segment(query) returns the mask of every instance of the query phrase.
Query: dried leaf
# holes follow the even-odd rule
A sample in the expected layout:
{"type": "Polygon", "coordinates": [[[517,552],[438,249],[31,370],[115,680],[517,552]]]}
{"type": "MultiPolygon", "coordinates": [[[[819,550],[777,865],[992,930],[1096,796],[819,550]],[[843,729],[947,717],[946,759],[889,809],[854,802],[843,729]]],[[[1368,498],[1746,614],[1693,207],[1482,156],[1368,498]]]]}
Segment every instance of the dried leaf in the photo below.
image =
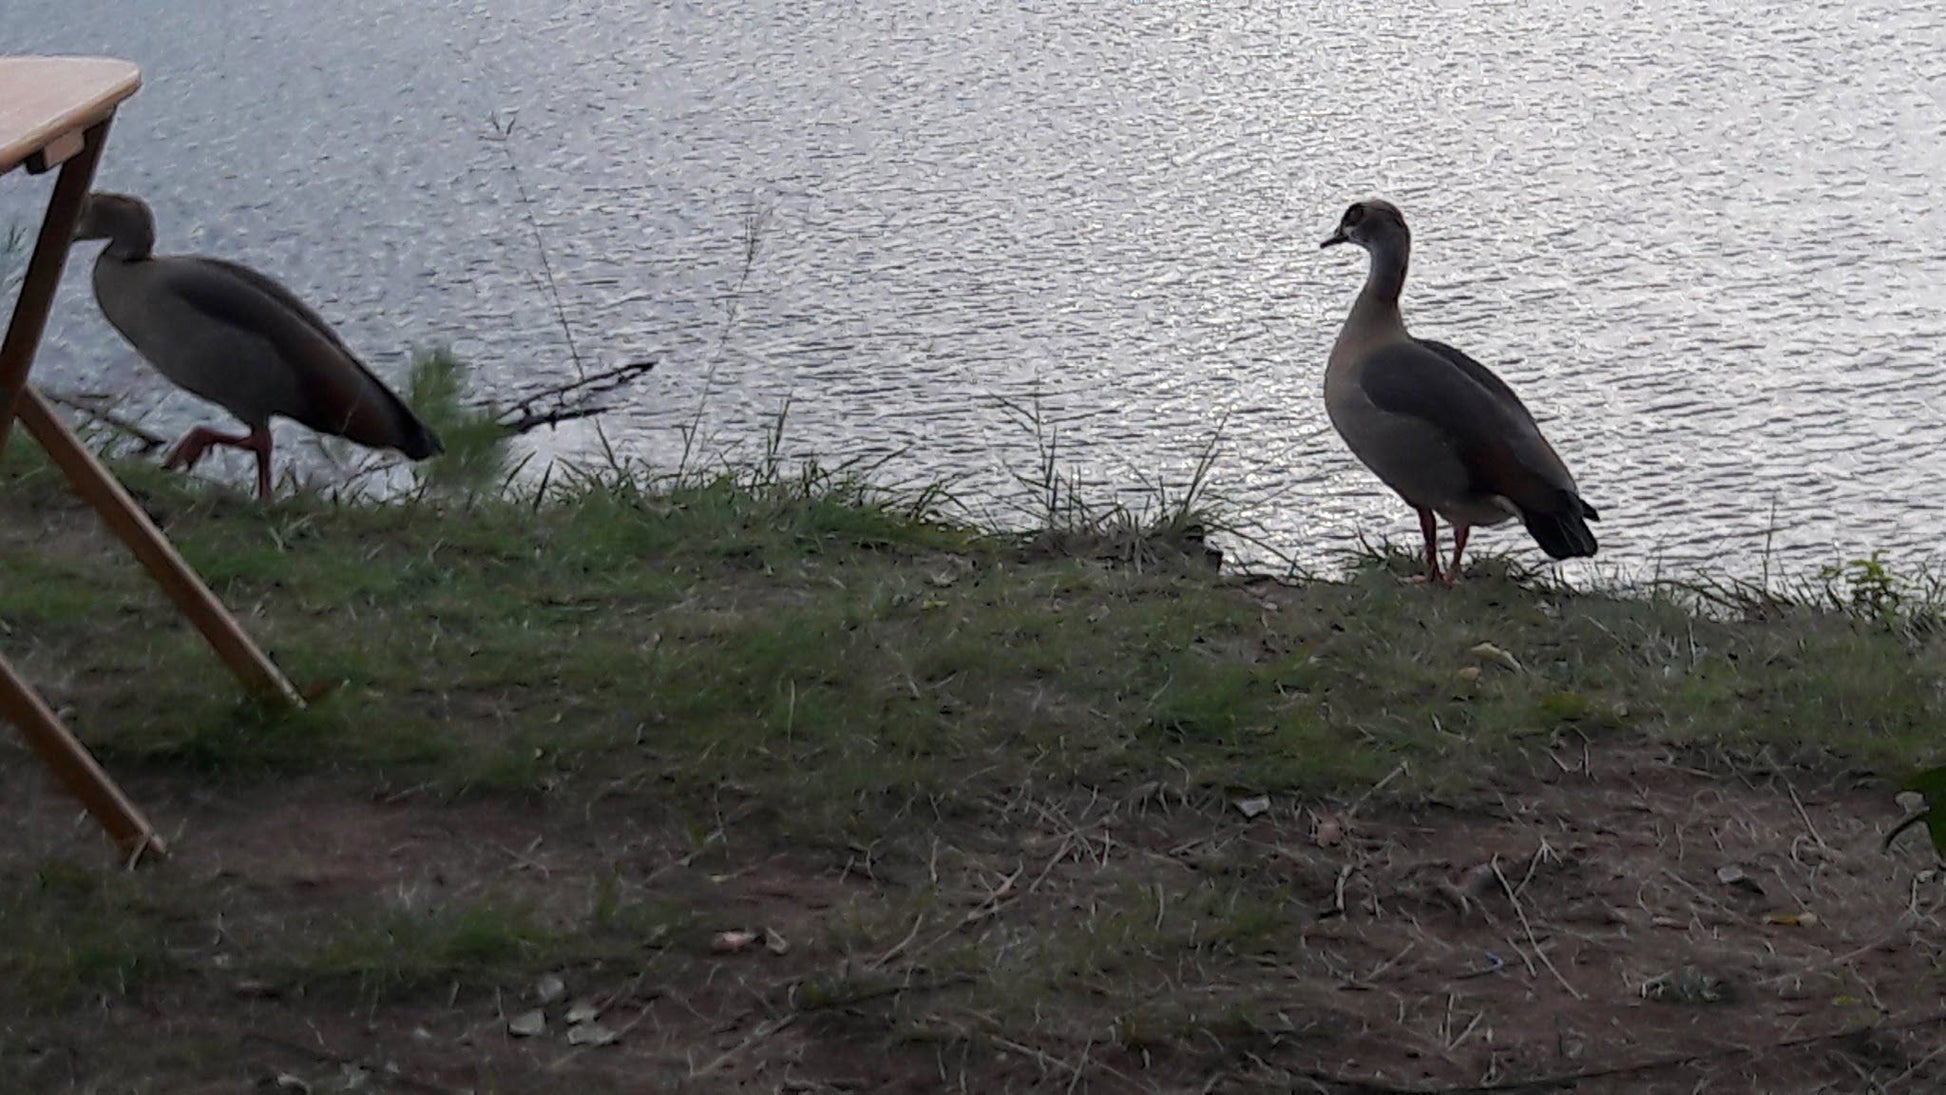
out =
{"type": "Polygon", "coordinates": [[[774,929],[766,927],[764,931],[764,944],[767,950],[773,954],[781,956],[789,952],[790,946],[789,942],[779,933],[774,929]]]}
{"type": "Polygon", "coordinates": [[[516,1016],[508,1022],[508,1033],[515,1037],[529,1037],[539,1035],[545,1031],[546,1022],[544,1013],[539,1009],[533,1009],[516,1016]]]}
{"type": "Polygon", "coordinates": [[[1766,915],[1764,919],[1766,924],[1800,927],[1815,927],[1819,922],[1819,918],[1815,912],[1807,911],[1801,911],[1794,913],[1775,913],[1766,915]]]}
{"type": "Polygon", "coordinates": [[[1503,649],[1490,642],[1481,642],[1470,648],[1468,652],[1478,658],[1498,664],[1513,672],[1523,672],[1523,668],[1515,657],[1503,649]]]}
{"type": "Polygon", "coordinates": [[[1477,666],[1464,666],[1455,672],[1456,678],[1467,683],[1477,682],[1481,675],[1481,669],[1477,666]]]}
{"type": "Polygon", "coordinates": [[[274,1075],[271,1084],[274,1090],[281,1092],[291,1092],[297,1095],[308,1095],[312,1090],[311,1086],[304,1080],[292,1074],[280,1072],[274,1075]]]}
{"type": "Polygon", "coordinates": [[[1342,843],[1345,837],[1344,824],[1334,815],[1323,815],[1319,817],[1313,840],[1318,847],[1328,848],[1337,846],[1342,843]]]}

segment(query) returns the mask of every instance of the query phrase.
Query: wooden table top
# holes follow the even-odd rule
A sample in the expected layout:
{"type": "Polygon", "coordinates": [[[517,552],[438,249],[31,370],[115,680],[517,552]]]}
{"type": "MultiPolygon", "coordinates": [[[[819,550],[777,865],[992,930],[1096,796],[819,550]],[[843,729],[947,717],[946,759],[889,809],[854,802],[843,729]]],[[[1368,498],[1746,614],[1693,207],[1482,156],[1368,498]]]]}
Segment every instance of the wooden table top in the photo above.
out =
{"type": "Polygon", "coordinates": [[[37,152],[112,115],[116,107],[135,92],[140,83],[140,70],[132,63],[108,58],[0,56],[0,176],[10,171],[37,152]]]}

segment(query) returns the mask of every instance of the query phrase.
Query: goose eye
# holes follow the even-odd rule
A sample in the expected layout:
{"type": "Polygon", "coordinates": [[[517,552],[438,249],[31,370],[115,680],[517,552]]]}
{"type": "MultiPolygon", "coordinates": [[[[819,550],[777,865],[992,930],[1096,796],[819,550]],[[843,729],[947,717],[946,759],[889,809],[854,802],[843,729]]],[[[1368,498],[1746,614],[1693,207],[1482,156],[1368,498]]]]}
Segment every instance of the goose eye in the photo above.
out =
{"type": "Polygon", "coordinates": [[[1354,204],[1348,208],[1343,217],[1343,225],[1348,226],[1355,226],[1364,219],[1365,209],[1362,204],[1354,204]]]}

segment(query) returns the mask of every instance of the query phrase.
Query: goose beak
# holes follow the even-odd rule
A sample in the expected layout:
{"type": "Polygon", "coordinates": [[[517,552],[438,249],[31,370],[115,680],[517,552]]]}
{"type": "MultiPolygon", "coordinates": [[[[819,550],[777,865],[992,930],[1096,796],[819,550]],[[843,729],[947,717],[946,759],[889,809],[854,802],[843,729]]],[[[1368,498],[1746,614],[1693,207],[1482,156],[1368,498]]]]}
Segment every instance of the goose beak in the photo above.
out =
{"type": "Polygon", "coordinates": [[[96,212],[95,204],[90,198],[83,202],[82,209],[77,219],[73,236],[73,241],[82,242],[103,238],[104,234],[100,229],[96,212]]]}
{"type": "Polygon", "coordinates": [[[1319,245],[1321,249],[1329,248],[1335,245],[1342,244],[1349,242],[1348,238],[1341,227],[1319,245]]]}

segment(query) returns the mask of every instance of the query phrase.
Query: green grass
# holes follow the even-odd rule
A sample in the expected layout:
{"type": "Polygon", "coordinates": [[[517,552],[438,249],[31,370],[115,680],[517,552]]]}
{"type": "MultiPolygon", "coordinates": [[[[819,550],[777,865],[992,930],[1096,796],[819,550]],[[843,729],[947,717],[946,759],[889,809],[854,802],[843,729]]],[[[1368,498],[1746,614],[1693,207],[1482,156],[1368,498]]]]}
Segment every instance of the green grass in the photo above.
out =
{"type": "Polygon", "coordinates": [[[46,862],[24,877],[10,878],[0,892],[0,923],[6,924],[7,938],[0,945],[0,982],[10,986],[10,994],[51,1006],[78,1002],[91,995],[123,996],[151,981],[181,972],[182,963],[169,944],[183,935],[188,922],[169,895],[155,893],[140,881],[59,860],[46,862]]]}
{"type": "Polygon", "coordinates": [[[1375,552],[1338,580],[1266,581],[1214,573],[1170,539],[1198,521],[1183,507],[1140,521],[1083,516],[1086,547],[969,526],[946,513],[940,495],[882,491],[850,469],[720,468],[670,477],[611,464],[517,491],[423,492],[400,501],[355,503],[303,492],[265,507],[134,464],[119,468],[185,554],[300,685],[323,690],[309,710],[282,712],[240,698],[225,670],[24,444],[0,472],[0,641],[117,776],[231,795],[328,784],[364,802],[398,793],[555,824],[686,835],[674,850],[612,852],[595,880],[482,885],[428,899],[376,893],[298,904],[229,882],[151,884],[57,863],[12,871],[0,898],[0,996],[34,1012],[247,976],[301,991],[393,1002],[468,989],[514,992],[552,969],[700,969],[721,916],[711,885],[655,877],[639,864],[687,853],[706,868],[727,844],[800,856],[833,874],[865,855],[907,879],[896,901],[835,907],[814,946],[823,964],[794,985],[799,1007],[902,1043],[972,1039],[1042,1021],[1043,1004],[1073,994],[1120,1002],[1107,1025],[1073,1038],[1111,1037],[1123,1051],[1296,1037],[1304,1016],[1257,1014],[1244,980],[1217,996],[1145,999],[1145,986],[1306,951],[1289,883],[1213,853],[1192,878],[1106,877],[1054,915],[985,932],[954,928],[979,902],[937,880],[1032,872],[1051,849],[1018,844],[1029,803],[1162,801],[1231,824],[1239,797],[1408,804],[1490,802],[1498,779],[1547,770],[1549,751],[1601,740],[1650,741],[1703,767],[1862,772],[1894,780],[1941,758],[1942,654],[1928,599],[1881,570],[1800,598],[1568,590],[1489,557],[1452,591],[1404,586],[1411,558],[1375,552]],[[918,976],[965,989],[969,1020],[859,1006],[918,976]],[[918,924],[899,964],[880,960],[918,924]]]}
{"type": "MultiPolygon", "coordinates": [[[[979,795],[957,773],[1095,783],[1180,771],[1211,792],[1331,792],[1361,787],[1403,764],[1398,794],[1445,793],[1562,735],[1638,731],[1677,745],[1834,760],[1888,772],[1932,758],[1940,705],[1935,639],[1869,615],[1802,609],[1760,624],[1697,616],[1673,598],[1580,593],[1490,576],[1435,595],[1397,583],[1380,558],[1343,581],[1247,586],[1191,568],[1134,567],[1040,553],[1014,537],[965,527],[839,474],[763,479],[729,473],[677,483],[590,476],[540,497],[347,505],[301,495],[261,509],[134,468],[130,479],[166,516],[179,547],[300,683],[331,687],[309,711],[279,714],[239,702],[222,671],[114,549],[44,556],[24,540],[5,551],[0,619],[35,636],[28,656],[66,667],[78,727],[111,760],[208,771],[344,769],[465,789],[545,791],[594,770],[701,800],[732,780],[785,813],[864,804],[888,790],[955,798],[979,795]],[[1515,656],[1518,673],[1471,652],[1486,641],[1515,656]]],[[[28,508],[59,497],[47,470],[14,460],[6,488],[28,508]]]]}

